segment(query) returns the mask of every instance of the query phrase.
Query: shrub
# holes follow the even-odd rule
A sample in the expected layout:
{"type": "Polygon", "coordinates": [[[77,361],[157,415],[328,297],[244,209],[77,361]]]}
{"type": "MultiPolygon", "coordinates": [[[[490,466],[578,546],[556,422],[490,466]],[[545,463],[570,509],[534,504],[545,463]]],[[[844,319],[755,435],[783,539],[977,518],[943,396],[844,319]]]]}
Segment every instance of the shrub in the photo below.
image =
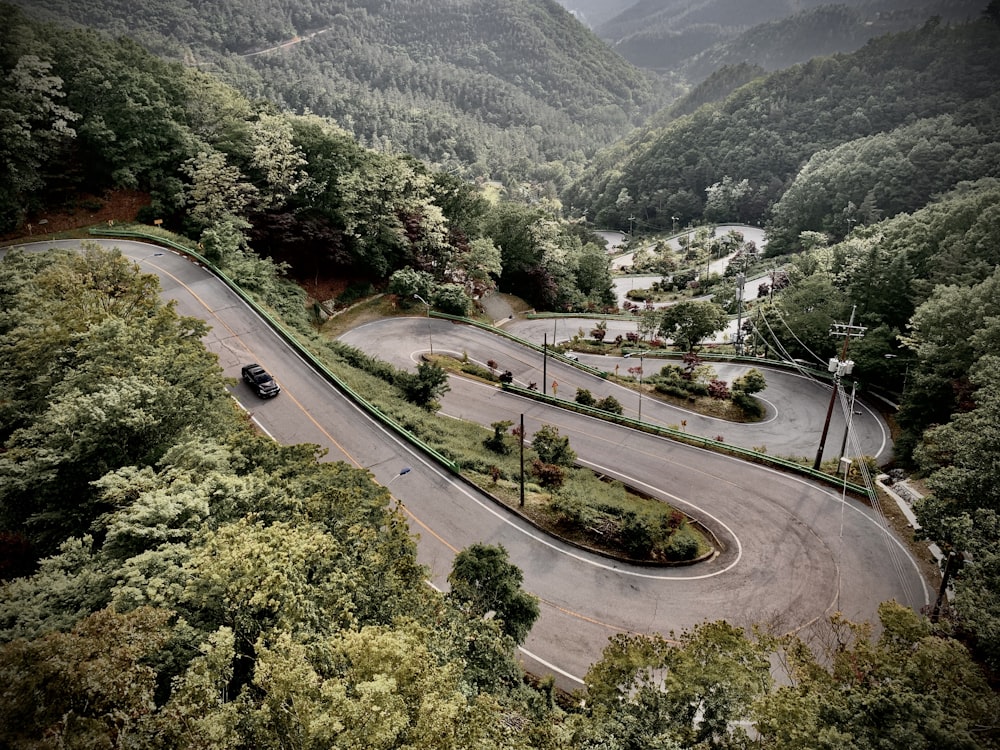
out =
{"type": "Polygon", "coordinates": [[[560,435],[558,429],[551,425],[544,425],[533,435],[532,446],[542,463],[571,466],[576,458],[575,452],[569,447],[569,438],[560,435]]]}
{"type": "Polygon", "coordinates": [[[491,423],[494,433],[485,439],[482,444],[489,450],[500,455],[507,455],[512,452],[512,448],[507,440],[506,435],[507,430],[512,426],[513,422],[504,420],[491,423]]]}
{"type": "Polygon", "coordinates": [[[606,412],[618,415],[623,415],[623,408],[620,402],[612,396],[609,395],[593,404],[596,408],[606,412]]]}
{"type": "Polygon", "coordinates": [[[465,316],[467,313],[471,304],[471,300],[465,292],[462,286],[455,284],[445,284],[436,288],[433,294],[433,304],[441,311],[448,314],[459,316],[465,316]]]}
{"type": "Polygon", "coordinates": [[[697,556],[698,550],[698,542],[694,537],[685,531],[681,530],[674,534],[664,549],[664,554],[669,560],[680,561],[692,560],[697,556]]]}
{"type": "Polygon", "coordinates": [[[709,393],[709,388],[707,384],[695,381],[693,381],[687,384],[687,391],[689,395],[696,396],[707,396],[709,393]]]}
{"type": "Polygon", "coordinates": [[[565,481],[565,470],[560,466],[553,464],[546,463],[536,458],[531,465],[531,473],[543,487],[553,489],[561,487],[565,481]]]}
{"type": "Polygon", "coordinates": [[[740,392],[748,395],[763,391],[766,387],[766,380],[763,374],[756,368],[752,368],[734,380],[732,386],[733,392],[740,392]]]}
{"type": "Polygon", "coordinates": [[[723,400],[728,400],[731,395],[727,382],[717,379],[712,379],[708,384],[707,388],[709,396],[716,399],[723,400]]]}
{"type": "Polygon", "coordinates": [[[449,389],[447,372],[435,363],[421,362],[418,366],[416,374],[400,370],[396,375],[395,383],[402,391],[406,400],[424,408],[433,409],[437,398],[445,393],[449,389]]]}
{"type": "Polygon", "coordinates": [[[578,388],[575,397],[575,402],[581,405],[588,406],[592,406],[595,404],[596,400],[591,392],[586,389],[578,388]]]}
{"type": "Polygon", "coordinates": [[[489,381],[496,381],[496,377],[492,372],[481,366],[471,361],[469,362],[465,362],[460,365],[460,371],[469,375],[489,381]]]}
{"type": "Polygon", "coordinates": [[[764,415],[764,408],[760,401],[759,401],[752,396],[742,391],[733,391],[731,398],[732,402],[747,416],[753,418],[758,418],[764,415]]]}
{"type": "MultiPolygon", "coordinates": [[[[649,557],[652,549],[653,541],[653,535],[647,520],[632,512],[625,512],[621,518],[621,539],[623,547],[630,556],[637,559],[644,559],[649,557]]],[[[697,543],[694,544],[697,550],[697,543]]]]}
{"type": "Polygon", "coordinates": [[[688,394],[687,389],[677,385],[666,383],[656,383],[654,390],[659,393],[679,398],[687,398],[688,394]]]}
{"type": "Polygon", "coordinates": [[[408,307],[414,305],[414,295],[418,294],[427,300],[434,286],[433,276],[427,272],[416,270],[408,266],[395,272],[389,278],[387,289],[390,293],[398,296],[402,305],[408,307]]]}
{"type": "Polygon", "coordinates": [[[589,504],[587,498],[580,497],[573,493],[570,487],[553,496],[549,506],[560,518],[562,522],[570,525],[582,527],[591,526],[597,522],[597,516],[594,510],[589,504]]]}

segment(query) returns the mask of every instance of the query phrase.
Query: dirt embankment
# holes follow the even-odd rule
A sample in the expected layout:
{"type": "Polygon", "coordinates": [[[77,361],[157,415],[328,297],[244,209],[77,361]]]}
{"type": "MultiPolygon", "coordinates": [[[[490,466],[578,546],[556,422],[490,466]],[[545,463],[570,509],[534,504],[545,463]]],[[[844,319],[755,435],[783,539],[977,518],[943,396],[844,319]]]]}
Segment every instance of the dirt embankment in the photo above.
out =
{"type": "Polygon", "coordinates": [[[127,190],[112,191],[104,196],[80,195],[69,205],[42,210],[32,214],[21,228],[14,232],[0,236],[0,242],[8,244],[15,241],[36,240],[43,239],[47,236],[108,222],[121,223],[134,221],[140,209],[150,204],[150,196],[143,192],[127,190]]]}

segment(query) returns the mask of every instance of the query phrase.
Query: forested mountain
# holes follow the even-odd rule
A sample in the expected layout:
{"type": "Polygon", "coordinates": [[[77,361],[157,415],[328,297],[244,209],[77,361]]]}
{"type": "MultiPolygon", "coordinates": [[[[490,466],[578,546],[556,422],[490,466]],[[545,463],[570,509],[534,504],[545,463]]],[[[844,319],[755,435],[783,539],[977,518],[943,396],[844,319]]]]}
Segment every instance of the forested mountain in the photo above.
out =
{"type": "MultiPolygon", "coordinates": [[[[818,160],[799,179],[815,173],[831,148],[862,149],[892,142],[904,152],[884,162],[877,178],[870,170],[867,180],[856,170],[843,190],[810,195],[809,202],[828,202],[823,216],[812,213],[809,226],[843,236],[851,220],[864,222],[920,207],[932,193],[949,190],[956,181],[998,175],[993,145],[1000,140],[997,93],[1000,70],[998,25],[986,19],[952,27],[932,21],[919,29],[874,40],[856,53],[823,57],[751,81],[716,104],[705,105],[685,117],[655,123],[597,158],[585,176],[563,196],[571,204],[588,207],[598,225],[624,227],[630,214],[654,227],[667,227],[675,215],[682,223],[693,220],[771,222],[770,252],[786,252],[802,223],[794,224],[804,194],[797,191],[783,199],[810,158],[818,160]],[[922,139],[949,143],[953,135],[960,141],[930,156],[922,139]],[[890,178],[899,190],[883,191],[876,181],[890,178]]],[[[752,73],[752,69],[728,69],[734,83],[752,73]]],[[[724,77],[715,88],[725,91],[724,77]]]]}
{"type": "Polygon", "coordinates": [[[166,0],[141,5],[123,0],[86,4],[61,0],[31,0],[22,4],[27,14],[77,23],[131,37],[155,52],[192,63],[221,77],[252,97],[266,99],[285,109],[332,117],[364,145],[405,152],[455,172],[502,179],[532,176],[560,188],[597,148],[612,143],[665,101],[658,82],[618,57],[553,0],[428,0],[325,2],[250,2],[166,0]],[[297,42],[271,51],[265,49],[290,40],[297,42]]]}
{"type": "Polygon", "coordinates": [[[974,18],[981,10],[981,4],[975,0],[853,0],[832,4],[818,0],[795,2],[787,0],[747,3],[730,0],[703,0],[697,3],[678,0],[640,0],[618,16],[597,27],[596,33],[624,57],[638,66],[669,73],[681,73],[688,82],[696,83],[723,65],[744,63],[757,64],[769,70],[777,69],[821,55],[856,50],[870,38],[920,25],[932,17],[961,22],[974,18]]]}

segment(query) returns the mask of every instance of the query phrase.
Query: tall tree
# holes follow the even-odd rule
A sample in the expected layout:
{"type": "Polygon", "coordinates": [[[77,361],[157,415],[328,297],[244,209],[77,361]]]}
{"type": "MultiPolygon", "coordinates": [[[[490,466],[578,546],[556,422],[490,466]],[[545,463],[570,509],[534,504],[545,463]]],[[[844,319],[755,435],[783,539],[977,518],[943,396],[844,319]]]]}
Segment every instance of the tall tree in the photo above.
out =
{"type": "Polygon", "coordinates": [[[474,544],[459,553],[456,557],[448,579],[451,587],[448,597],[474,618],[496,618],[504,632],[518,643],[523,642],[539,614],[538,599],[522,589],[523,573],[510,562],[507,551],[501,546],[474,544]]]}
{"type": "Polygon", "coordinates": [[[609,742],[621,747],[654,747],[669,750],[685,747],[725,748],[741,746],[747,735],[738,725],[748,719],[753,701],[765,694],[770,685],[767,641],[752,641],[742,631],[724,622],[705,623],[671,641],[659,636],[615,636],[598,661],[587,672],[588,718],[578,723],[577,746],[587,748],[606,747],[609,742]]]}
{"type": "Polygon", "coordinates": [[[996,694],[988,687],[983,672],[960,642],[932,634],[929,623],[911,610],[888,601],[878,609],[882,630],[877,640],[872,639],[871,626],[852,623],[838,616],[833,617],[828,650],[821,655],[822,662],[806,645],[793,638],[785,651],[792,682],[762,699],[755,713],[760,746],[785,750],[850,747],[865,750],[888,747],[905,747],[921,750],[996,747],[998,733],[997,712],[1000,707],[996,694]]]}
{"type": "Polygon", "coordinates": [[[36,193],[43,185],[48,163],[55,160],[63,151],[62,146],[77,135],[71,124],[80,116],[64,104],[63,80],[52,72],[52,64],[33,54],[25,54],[18,58],[12,69],[0,68],[0,175],[0,231],[9,231],[20,223],[28,207],[37,205],[36,193]]]}
{"type": "Polygon", "coordinates": [[[660,320],[659,329],[660,335],[670,340],[677,346],[687,351],[693,351],[701,341],[710,335],[725,328],[728,322],[728,316],[720,306],[711,302],[686,300],[670,306],[665,309],[660,320]]]}

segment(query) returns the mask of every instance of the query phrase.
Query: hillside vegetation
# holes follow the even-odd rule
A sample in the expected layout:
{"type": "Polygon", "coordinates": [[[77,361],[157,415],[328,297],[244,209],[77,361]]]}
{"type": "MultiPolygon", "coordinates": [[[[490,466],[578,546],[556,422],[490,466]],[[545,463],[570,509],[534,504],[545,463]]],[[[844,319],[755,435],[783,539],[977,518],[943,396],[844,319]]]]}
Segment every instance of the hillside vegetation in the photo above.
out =
{"type": "Polygon", "coordinates": [[[654,78],[625,62],[552,0],[436,0],[305,2],[290,3],[165,0],[147,7],[123,0],[90,4],[52,0],[24,2],[24,12],[130,36],[159,54],[196,64],[254,98],[265,98],[283,108],[332,118],[364,145],[405,152],[462,174],[510,180],[531,177],[561,187],[598,148],[614,142],[666,100],[654,78]],[[301,37],[301,42],[268,52],[252,53],[301,37]]]}
{"type": "MultiPolygon", "coordinates": [[[[985,145],[1000,141],[1000,122],[996,97],[1000,68],[998,24],[984,20],[952,27],[932,22],[912,31],[877,39],[858,52],[824,57],[750,81],[723,99],[661,126],[658,121],[595,159],[585,175],[563,195],[566,202],[587,207],[598,225],[628,227],[627,216],[634,215],[641,225],[664,229],[675,215],[681,221],[739,221],[754,224],[770,221],[770,253],[792,250],[785,227],[787,213],[770,213],[810,159],[819,152],[868,138],[907,139],[922,120],[932,137],[937,127],[931,118],[947,117],[969,143],[985,145]],[[909,135],[893,131],[910,127],[909,135]]],[[[997,175],[998,166],[987,146],[982,158],[961,156],[946,170],[928,169],[920,160],[920,147],[891,165],[897,190],[878,192],[872,178],[855,184],[851,192],[832,193],[826,199],[845,211],[852,202],[858,214],[827,217],[816,227],[842,236],[848,227],[847,219],[863,221],[921,207],[931,193],[947,190],[958,180],[997,175]],[[862,204],[877,214],[863,215],[862,204]]],[[[951,161],[950,146],[936,157],[951,161]]]]}

